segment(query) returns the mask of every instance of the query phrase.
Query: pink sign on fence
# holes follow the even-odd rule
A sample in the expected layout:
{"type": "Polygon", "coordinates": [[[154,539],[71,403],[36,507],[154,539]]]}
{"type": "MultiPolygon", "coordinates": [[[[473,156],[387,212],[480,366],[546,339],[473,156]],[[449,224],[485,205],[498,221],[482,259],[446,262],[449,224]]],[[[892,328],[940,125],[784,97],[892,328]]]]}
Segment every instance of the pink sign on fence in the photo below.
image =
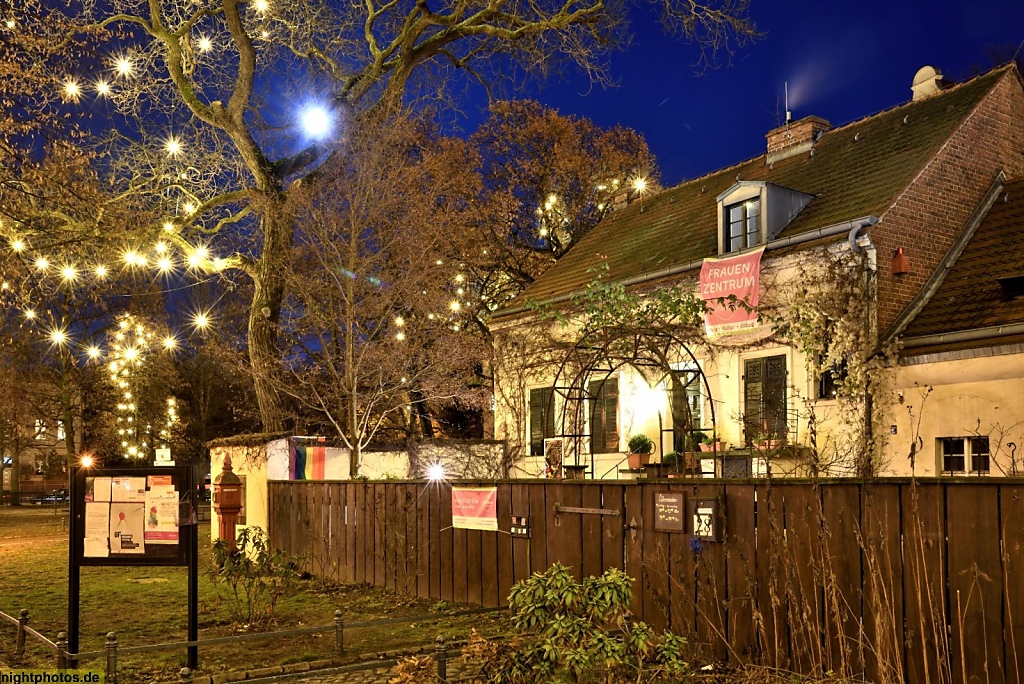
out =
{"type": "Polygon", "coordinates": [[[496,510],[497,487],[473,488],[452,487],[452,507],[453,527],[465,529],[490,530],[498,530],[496,510]]]}
{"type": "Polygon", "coordinates": [[[706,303],[705,323],[708,336],[712,337],[754,329],[759,325],[757,312],[759,289],[759,273],[763,248],[737,256],[715,259],[704,259],[700,276],[700,296],[706,303]]]}

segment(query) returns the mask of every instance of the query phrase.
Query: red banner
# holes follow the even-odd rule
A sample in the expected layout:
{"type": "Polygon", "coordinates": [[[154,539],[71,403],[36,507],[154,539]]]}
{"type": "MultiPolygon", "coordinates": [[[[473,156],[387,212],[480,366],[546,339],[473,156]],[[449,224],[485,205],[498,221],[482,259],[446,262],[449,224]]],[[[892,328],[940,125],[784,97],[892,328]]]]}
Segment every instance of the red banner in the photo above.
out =
{"type": "Polygon", "coordinates": [[[453,527],[465,529],[490,530],[498,530],[496,511],[497,487],[475,488],[468,488],[452,487],[452,507],[453,527]]]}
{"type": "Polygon", "coordinates": [[[760,263],[764,247],[741,255],[717,259],[705,259],[700,273],[700,294],[706,305],[705,323],[708,337],[712,337],[750,330],[758,326],[758,316],[756,308],[758,304],[760,263]]]}

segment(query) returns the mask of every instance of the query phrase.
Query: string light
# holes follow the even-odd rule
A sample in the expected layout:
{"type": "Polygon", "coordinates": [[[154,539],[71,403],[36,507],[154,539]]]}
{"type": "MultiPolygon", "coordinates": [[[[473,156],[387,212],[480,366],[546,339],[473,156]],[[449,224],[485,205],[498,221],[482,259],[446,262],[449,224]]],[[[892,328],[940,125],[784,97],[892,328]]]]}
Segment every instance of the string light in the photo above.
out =
{"type": "Polygon", "coordinates": [[[165,221],[163,225],[163,228],[165,232],[173,232],[174,230],[174,226],[173,222],[169,221],[165,221]]]}
{"type": "Polygon", "coordinates": [[[108,96],[111,91],[109,84],[105,81],[101,79],[97,81],[96,85],[96,89],[99,94],[103,96],[108,96]]]}
{"type": "Polygon", "coordinates": [[[65,265],[61,270],[61,274],[64,281],[70,283],[74,283],[77,279],[78,275],[77,271],[73,265],[65,265]]]}
{"type": "Polygon", "coordinates": [[[116,59],[115,63],[115,67],[117,74],[123,77],[128,77],[133,74],[134,68],[132,61],[127,57],[123,56],[116,59]]]}
{"type": "Polygon", "coordinates": [[[176,138],[172,136],[166,141],[165,145],[165,149],[170,156],[175,156],[181,152],[181,146],[180,141],[176,138]]]}
{"type": "Polygon", "coordinates": [[[102,265],[98,265],[95,269],[95,275],[101,280],[105,278],[108,274],[108,270],[106,266],[102,265]]]}
{"type": "Polygon", "coordinates": [[[41,271],[45,271],[49,266],[49,261],[44,257],[38,257],[35,261],[35,266],[37,270],[41,271]]]}
{"type": "Polygon", "coordinates": [[[49,332],[49,338],[54,345],[59,346],[63,346],[67,341],[67,335],[65,331],[61,329],[54,329],[49,332]]]}
{"type": "Polygon", "coordinates": [[[198,41],[198,49],[202,52],[209,52],[212,48],[212,43],[211,39],[205,36],[201,36],[198,41]]]}
{"type": "Polygon", "coordinates": [[[25,243],[21,239],[17,239],[12,240],[10,244],[12,250],[17,253],[22,252],[25,248],[25,243]]]}
{"type": "Polygon", "coordinates": [[[64,93],[66,98],[74,102],[77,102],[81,94],[81,89],[77,82],[73,79],[68,79],[64,84],[64,93]]]}
{"type": "Polygon", "coordinates": [[[202,312],[196,314],[193,318],[193,325],[199,330],[203,330],[208,327],[210,322],[208,313],[202,312]]]}
{"type": "Polygon", "coordinates": [[[253,4],[255,10],[260,13],[266,13],[269,9],[269,4],[268,0],[255,0],[253,4]]]}

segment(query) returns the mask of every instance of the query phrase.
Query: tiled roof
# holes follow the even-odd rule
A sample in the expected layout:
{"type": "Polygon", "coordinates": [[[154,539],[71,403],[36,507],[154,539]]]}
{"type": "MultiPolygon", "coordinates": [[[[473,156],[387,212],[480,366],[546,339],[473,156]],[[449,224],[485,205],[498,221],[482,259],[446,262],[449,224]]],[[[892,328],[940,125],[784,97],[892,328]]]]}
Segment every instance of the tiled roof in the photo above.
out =
{"type": "Polygon", "coordinates": [[[1003,278],[1024,277],[1024,178],[1007,183],[955,263],[929,300],[902,333],[905,338],[972,330],[1024,322],[1024,297],[1007,298],[998,279],[1003,278]]]}
{"type": "Polygon", "coordinates": [[[1005,71],[1001,68],[928,98],[913,102],[825,133],[814,147],[814,155],[800,154],[766,166],[764,155],[666,190],[613,212],[525,291],[511,306],[518,306],[529,300],[542,301],[582,289],[606,266],[611,280],[618,281],[717,255],[716,197],[739,180],[766,181],[815,196],[778,237],[794,235],[856,218],[883,213],[1005,71]]]}

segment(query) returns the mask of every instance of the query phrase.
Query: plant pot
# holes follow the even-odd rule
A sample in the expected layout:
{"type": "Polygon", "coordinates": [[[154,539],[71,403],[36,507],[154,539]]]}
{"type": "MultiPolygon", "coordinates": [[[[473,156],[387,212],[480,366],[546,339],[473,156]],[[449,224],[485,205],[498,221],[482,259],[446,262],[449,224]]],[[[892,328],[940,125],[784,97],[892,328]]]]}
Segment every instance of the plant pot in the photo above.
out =
{"type": "Polygon", "coordinates": [[[643,465],[645,472],[646,479],[656,479],[665,478],[667,475],[667,467],[660,463],[648,463],[643,465]]]}
{"type": "Polygon", "coordinates": [[[701,443],[700,448],[701,452],[715,452],[720,453],[726,450],[726,446],[725,442],[721,441],[717,441],[712,444],[707,444],[701,443]]]}
{"type": "Polygon", "coordinates": [[[565,474],[565,479],[570,480],[580,480],[585,479],[589,466],[585,465],[567,465],[563,467],[565,474]]]}
{"type": "Polygon", "coordinates": [[[627,457],[627,463],[629,468],[633,470],[638,470],[650,462],[651,454],[642,454],[630,453],[627,457]]]}

